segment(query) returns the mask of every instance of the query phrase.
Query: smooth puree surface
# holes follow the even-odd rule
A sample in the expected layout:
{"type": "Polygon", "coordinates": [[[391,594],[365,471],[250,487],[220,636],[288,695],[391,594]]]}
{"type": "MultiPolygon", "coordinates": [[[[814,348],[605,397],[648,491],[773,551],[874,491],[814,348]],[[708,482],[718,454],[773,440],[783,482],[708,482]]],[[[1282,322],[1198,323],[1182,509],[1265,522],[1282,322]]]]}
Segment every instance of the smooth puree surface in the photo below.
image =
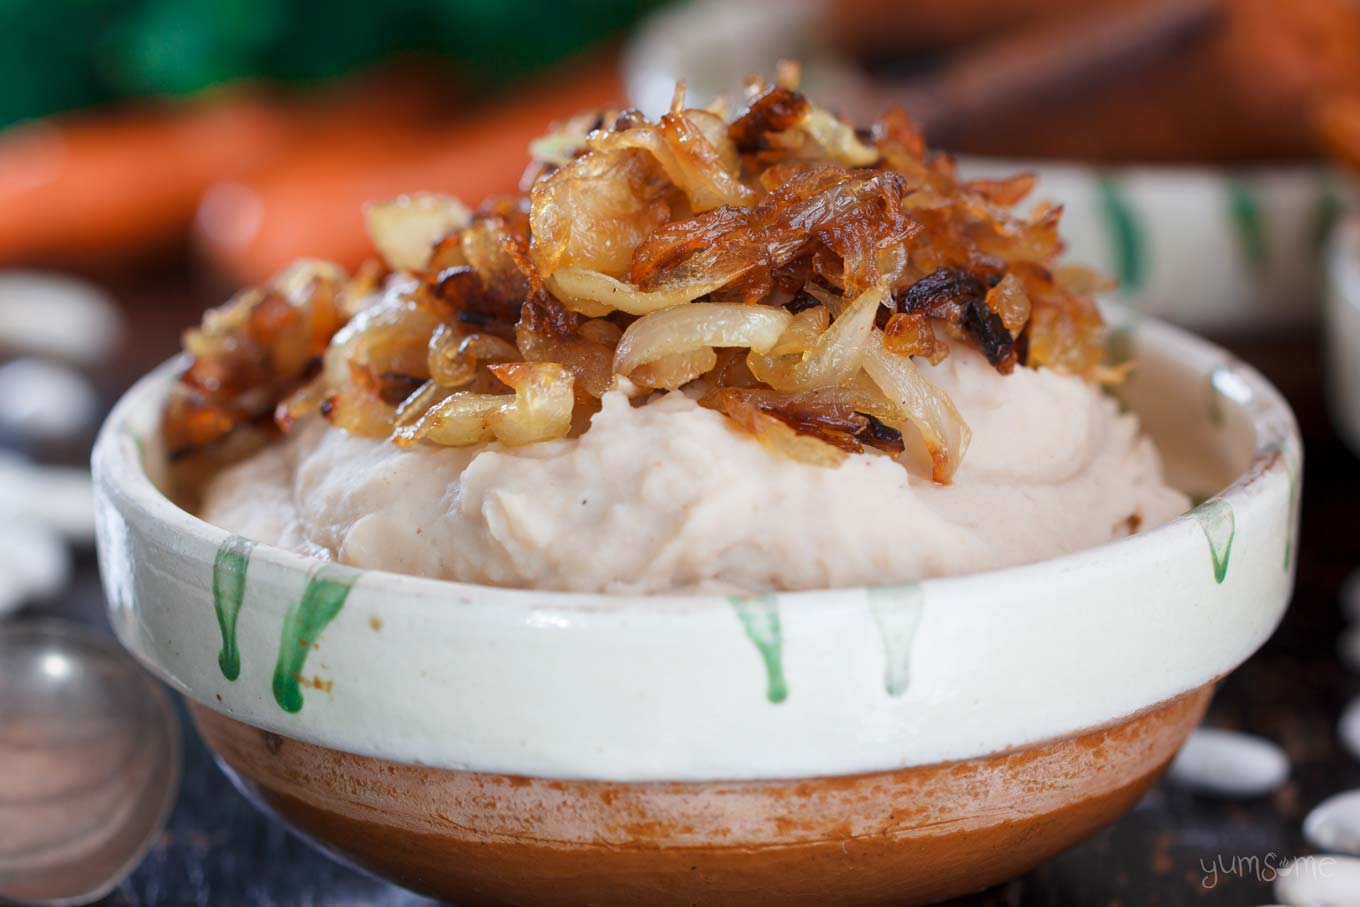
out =
{"type": "Polygon", "coordinates": [[[1140,434],[1138,420],[1088,382],[1048,371],[1020,368],[1002,377],[976,352],[957,347],[938,367],[922,366],[923,372],[952,398],[972,431],[972,441],[951,486],[933,484],[923,470],[875,452],[850,456],[836,469],[809,465],[773,455],[723,417],[677,392],[637,407],[620,393],[607,394],[589,430],[579,438],[516,448],[400,448],[387,441],[351,436],[316,419],[285,441],[224,472],[208,489],[201,514],[211,523],[256,540],[358,566],[475,583],[578,592],[643,593],[795,590],[904,582],[1026,563],[1097,545],[1135,530],[1159,525],[1188,509],[1188,498],[1166,484],[1155,446],[1140,434]]]}

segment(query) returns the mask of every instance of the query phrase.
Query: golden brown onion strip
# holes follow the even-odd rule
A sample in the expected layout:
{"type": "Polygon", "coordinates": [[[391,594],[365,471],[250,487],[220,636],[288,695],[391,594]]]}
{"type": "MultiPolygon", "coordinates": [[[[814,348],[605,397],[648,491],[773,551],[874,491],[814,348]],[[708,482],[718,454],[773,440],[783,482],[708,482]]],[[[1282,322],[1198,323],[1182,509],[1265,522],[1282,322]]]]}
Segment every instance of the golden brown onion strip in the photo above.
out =
{"type": "Polygon", "coordinates": [[[427,266],[436,243],[449,234],[469,226],[470,211],[454,197],[435,193],[414,193],[367,205],[364,210],[366,227],[373,244],[392,268],[417,272],[427,266]]]}
{"type": "Polygon", "coordinates": [[[516,392],[512,395],[457,392],[432,408],[414,425],[397,429],[392,440],[407,446],[422,440],[446,446],[465,446],[493,440],[516,446],[565,437],[570,430],[574,398],[572,373],[556,363],[519,363],[496,364],[488,368],[516,392]]]}
{"type": "Polygon", "coordinates": [[[892,404],[904,414],[921,435],[932,460],[932,477],[936,482],[948,483],[956,470],[971,438],[971,432],[949,397],[928,381],[909,358],[891,353],[884,347],[882,333],[875,330],[863,361],[864,370],[892,404]]]}
{"type": "Polygon", "coordinates": [[[706,303],[699,305],[676,307],[649,314],[635,321],[624,333],[615,352],[614,372],[628,377],[638,367],[672,355],[713,347],[745,347],[761,353],[772,348],[793,318],[783,308],[735,303],[706,303]]]}
{"type": "Polygon", "coordinates": [[[600,272],[568,265],[560,269],[545,280],[547,288],[569,308],[589,317],[599,317],[616,310],[635,315],[643,315],[691,302],[697,298],[720,288],[741,274],[740,270],[717,274],[696,282],[671,289],[644,291],[600,272]]]}
{"type": "Polygon", "coordinates": [[[748,367],[758,379],[781,391],[795,391],[838,386],[859,371],[871,339],[876,314],[887,294],[883,287],[873,287],[858,296],[816,341],[806,355],[798,361],[788,361],[794,357],[778,357],[762,355],[754,349],[748,357],[748,367]]]}

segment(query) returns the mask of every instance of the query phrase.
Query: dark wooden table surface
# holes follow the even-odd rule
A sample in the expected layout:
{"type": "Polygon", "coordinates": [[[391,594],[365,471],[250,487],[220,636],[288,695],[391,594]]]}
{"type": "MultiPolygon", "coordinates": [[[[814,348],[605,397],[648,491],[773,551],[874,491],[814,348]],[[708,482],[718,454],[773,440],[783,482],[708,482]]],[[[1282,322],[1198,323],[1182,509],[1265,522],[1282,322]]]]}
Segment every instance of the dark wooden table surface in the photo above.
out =
{"type": "MultiPolygon", "coordinates": [[[[1335,641],[1343,625],[1337,594],[1345,576],[1360,563],[1360,462],[1338,441],[1325,412],[1322,357],[1317,335],[1304,331],[1281,338],[1215,337],[1260,369],[1290,398],[1302,426],[1306,449],[1301,551],[1296,597],[1281,628],[1263,650],[1224,683],[1211,709],[1210,723],[1264,735],[1284,745],[1294,763],[1291,782],[1271,798],[1247,804],[1222,803],[1160,785],[1129,815],[1086,843],[1012,883],[955,903],[957,907],[1146,907],[1193,904],[1245,907],[1273,903],[1270,887],[1253,868],[1308,854],[1299,827],[1309,808],[1333,792],[1360,786],[1360,764],[1344,753],[1335,734],[1340,709],[1360,690],[1360,678],[1345,671],[1335,655],[1335,641]],[[1217,864],[1238,872],[1209,872],[1217,864]]],[[[143,866],[103,903],[103,907],[181,907],[188,905],[323,907],[414,905],[430,903],[331,861],[256,811],[226,781],[193,731],[186,726],[184,786],[168,829],[143,866]]],[[[176,350],[179,332],[227,290],[189,269],[169,269],[104,280],[124,309],[132,337],[116,360],[96,375],[106,407],[138,376],[176,350]]],[[[58,599],[34,604],[23,615],[64,614],[106,629],[94,555],[82,551],[74,583],[58,599]]],[[[29,451],[45,459],[80,461],[88,457],[88,439],[62,448],[29,451]]]]}

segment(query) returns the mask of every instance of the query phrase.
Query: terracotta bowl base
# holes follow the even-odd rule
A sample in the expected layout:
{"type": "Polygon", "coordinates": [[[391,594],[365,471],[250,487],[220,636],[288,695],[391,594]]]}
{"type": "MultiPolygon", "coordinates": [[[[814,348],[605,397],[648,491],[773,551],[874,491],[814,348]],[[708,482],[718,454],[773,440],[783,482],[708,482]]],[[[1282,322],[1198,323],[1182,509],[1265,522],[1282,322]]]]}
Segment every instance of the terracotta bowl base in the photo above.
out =
{"type": "Polygon", "coordinates": [[[1017,875],[1072,845],[1128,810],[1155,780],[1202,715],[1212,693],[1211,684],[1101,729],[987,757],[870,774],[787,781],[629,783],[557,780],[444,770],[348,754],[264,732],[192,703],[190,708],[203,737],[238,781],[300,831],[353,862],[412,890],[463,905],[598,907],[877,905],[910,907],[976,891],[1017,875]]]}

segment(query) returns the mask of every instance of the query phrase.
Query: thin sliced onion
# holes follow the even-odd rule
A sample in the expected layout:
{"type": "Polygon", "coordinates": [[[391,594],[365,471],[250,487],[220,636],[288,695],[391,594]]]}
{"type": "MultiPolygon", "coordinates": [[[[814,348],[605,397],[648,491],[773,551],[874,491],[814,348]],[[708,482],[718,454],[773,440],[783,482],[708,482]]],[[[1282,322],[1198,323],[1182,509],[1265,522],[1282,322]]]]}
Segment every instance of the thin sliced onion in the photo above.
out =
{"type": "Polygon", "coordinates": [[[922,356],[934,364],[941,362],[949,352],[948,344],[935,337],[932,321],[928,316],[918,313],[896,313],[891,316],[884,328],[885,345],[891,353],[906,356],[922,356]]]}
{"type": "Polygon", "coordinates": [[[827,308],[832,315],[840,314],[845,305],[845,299],[833,291],[816,283],[809,283],[804,286],[803,290],[827,308]]]}
{"type": "Polygon", "coordinates": [[[864,370],[894,406],[902,412],[921,435],[932,460],[932,479],[938,483],[947,484],[958,467],[971,438],[971,432],[949,397],[928,381],[909,358],[891,353],[884,346],[881,332],[875,331],[862,362],[864,370]]]}
{"type": "Polygon", "coordinates": [[[1031,316],[1031,303],[1023,284],[1013,273],[1007,273],[997,284],[988,291],[985,300],[986,305],[999,316],[1004,326],[1017,337],[1031,316]]]}
{"type": "Polygon", "coordinates": [[[613,346],[583,337],[561,337],[548,330],[536,330],[523,319],[516,329],[518,346],[527,362],[556,362],[571,370],[575,379],[575,388],[582,403],[589,397],[598,398],[608,391],[614,377],[612,369],[613,346]]]}
{"type": "Polygon", "coordinates": [[[684,113],[669,113],[662,116],[658,126],[640,126],[620,131],[603,132],[591,137],[590,143],[593,150],[604,152],[639,149],[652,155],[671,182],[685,193],[694,212],[702,212],[725,205],[749,206],[755,199],[755,193],[738,179],[738,170],[728,170],[719,149],[710,142],[702,129],[684,113]]]}
{"type": "Polygon", "coordinates": [[[863,167],[876,163],[880,156],[878,150],[860,141],[853,128],[829,112],[818,107],[811,107],[801,124],[801,128],[819,144],[833,160],[846,166],[863,167]]]}
{"type": "Polygon", "coordinates": [[[553,363],[505,363],[488,367],[496,377],[515,390],[515,402],[492,415],[490,427],[496,439],[508,445],[522,445],[565,437],[571,428],[575,397],[573,389],[574,379],[572,371],[553,363]]]}
{"type": "Polygon", "coordinates": [[[684,116],[700,131],[717,153],[719,159],[726,170],[734,174],[740,172],[740,160],[737,150],[728,134],[726,118],[710,110],[692,108],[684,111],[684,116]]]}
{"type": "Polygon", "coordinates": [[[809,352],[800,361],[763,355],[754,350],[748,358],[748,366],[756,377],[778,390],[792,391],[839,385],[859,371],[871,339],[876,313],[886,295],[886,289],[875,285],[854,300],[818,339],[809,352]]]}
{"type": "Polygon", "coordinates": [[[394,427],[400,428],[414,424],[434,406],[446,399],[453,392],[450,388],[442,386],[434,380],[427,380],[398,405],[394,418],[394,427]]]}
{"type": "Polygon", "coordinates": [[[783,308],[735,303],[705,303],[697,305],[669,308],[641,317],[627,328],[615,352],[614,372],[628,376],[638,367],[666,356],[712,347],[746,347],[762,353],[771,349],[793,318],[783,308]]]}
{"type": "Polygon", "coordinates": [[[559,168],[567,165],[587,148],[587,138],[600,118],[600,114],[596,112],[576,114],[563,122],[555,124],[548,133],[537,138],[530,142],[529,147],[530,158],[534,162],[559,168]]]}
{"type": "Polygon", "coordinates": [[[492,440],[515,446],[562,438],[570,431],[574,402],[573,377],[570,371],[554,363],[531,363],[517,362],[488,366],[495,376],[513,389],[515,394],[482,394],[467,392],[454,393],[430,410],[414,425],[398,428],[392,437],[395,442],[404,446],[423,440],[446,446],[465,446],[492,440]]]}
{"type": "Polygon", "coordinates": [[[822,467],[836,467],[848,457],[846,452],[814,437],[800,434],[783,421],[762,411],[751,401],[739,401],[733,403],[728,410],[728,415],[755,438],[764,448],[774,454],[799,462],[822,467]]]}
{"type": "Polygon", "coordinates": [[[350,380],[352,367],[361,367],[376,375],[393,372],[425,378],[428,371],[427,343],[440,323],[437,316],[421,306],[417,300],[404,295],[398,290],[390,290],[381,300],[360,312],[335,334],[323,356],[324,372],[328,386],[341,388],[350,380]]]}
{"type": "Polygon", "coordinates": [[[479,363],[514,361],[522,357],[516,346],[495,335],[478,333],[460,337],[456,330],[445,324],[440,324],[435,330],[429,341],[428,365],[431,378],[441,386],[449,388],[462,387],[472,382],[476,375],[479,363]]]}
{"type": "MultiPolygon", "coordinates": [[[[391,432],[395,417],[395,408],[379,398],[371,386],[358,380],[347,383],[323,402],[321,411],[327,421],[336,427],[355,435],[366,437],[385,437],[391,432]]],[[[355,368],[356,375],[362,370],[355,368]]]]}
{"type": "Polygon", "coordinates": [[[325,284],[344,285],[349,279],[345,270],[335,263],[320,259],[306,258],[295,261],[272,278],[271,285],[284,294],[292,305],[304,305],[318,285],[325,284]]]}
{"type": "Polygon", "coordinates": [[[626,273],[635,247],[653,230],[671,217],[665,196],[669,184],[661,179],[653,157],[643,152],[627,149],[613,152],[593,151],[575,159],[547,178],[533,184],[530,220],[533,241],[529,252],[538,274],[545,279],[567,264],[612,275],[626,273]]]}
{"type": "Polygon", "coordinates": [[[300,387],[277,405],[275,412],[275,421],[281,431],[287,433],[301,420],[318,412],[324,401],[331,393],[322,376],[318,376],[300,387]]]}
{"type": "Polygon", "coordinates": [[[468,226],[471,216],[469,210],[454,197],[442,194],[422,192],[398,196],[392,199],[366,205],[364,211],[367,230],[374,245],[388,265],[395,270],[417,271],[426,268],[435,244],[450,233],[468,226]]]}
{"type": "Polygon", "coordinates": [[[642,365],[633,370],[629,377],[636,384],[647,389],[675,390],[703,375],[716,366],[717,357],[712,347],[705,346],[687,352],[670,354],[642,365]]]}
{"type": "Polygon", "coordinates": [[[586,340],[606,345],[611,348],[616,347],[622,335],[622,328],[607,319],[597,318],[583,322],[578,329],[579,336],[586,340]]]}
{"type": "Polygon", "coordinates": [[[491,439],[493,435],[489,425],[489,416],[503,407],[512,405],[515,397],[508,394],[480,394],[467,391],[453,393],[442,402],[432,407],[415,423],[398,427],[391,438],[399,446],[409,446],[423,440],[446,446],[467,446],[491,439]]]}
{"type": "Polygon", "coordinates": [[[600,272],[574,266],[567,266],[559,269],[546,280],[547,288],[567,307],[589,317],[600,317],[616,310],[635,315],[644,315],[688,303],[699,297],[718,289],[739,275],[741,271],[713,276],[691,284],[666,290],[644,291],[600,272]]]}
{"type": "Polygon", "coordinates": [[[824,306],[816,306],[795,314],[789,326],[776,344],[770,351],[770,356],[784,356],[805,353],[812,349],[818,340],[827,330],[830,324],[830,310],[824,306]]]}

